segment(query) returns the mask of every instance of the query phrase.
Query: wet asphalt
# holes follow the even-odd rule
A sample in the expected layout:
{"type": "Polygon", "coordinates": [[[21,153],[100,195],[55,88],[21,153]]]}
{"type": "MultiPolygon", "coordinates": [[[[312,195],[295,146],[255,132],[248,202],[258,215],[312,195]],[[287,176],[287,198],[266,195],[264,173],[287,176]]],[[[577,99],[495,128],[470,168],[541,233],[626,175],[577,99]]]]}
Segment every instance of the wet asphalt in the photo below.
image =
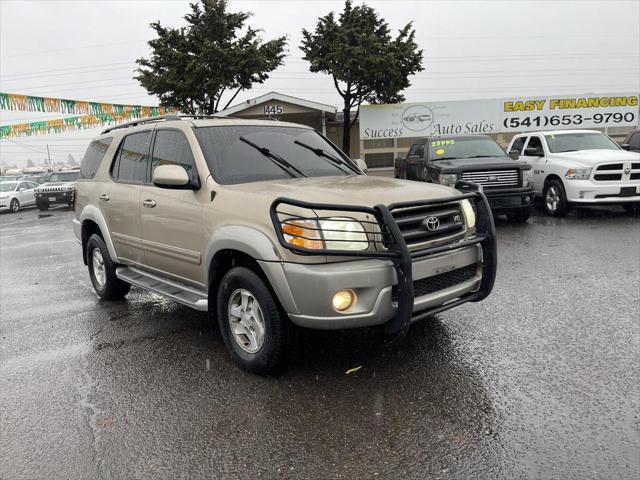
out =
{"type": "Polygon", "coordinates": [[[72,212],[67,209],[0,214],[0,479],[235,478],[632,479],[640,476],[640,218],[613,208],[575,212],[563,220],[537,214],[522,226],[498,220],[499,270],[494,292],[485,302],[465,305],[412,328],[407,340],[393,350],[384,349],[376,331],[310,332],[302,336],[300,353],[291,368],[277,377],[262,378],[241,371],[230,361],[216,327],[209,323],[206,315],[134,288],[125,302],[107,303],[96,298],[71,229],[72,212]]]}

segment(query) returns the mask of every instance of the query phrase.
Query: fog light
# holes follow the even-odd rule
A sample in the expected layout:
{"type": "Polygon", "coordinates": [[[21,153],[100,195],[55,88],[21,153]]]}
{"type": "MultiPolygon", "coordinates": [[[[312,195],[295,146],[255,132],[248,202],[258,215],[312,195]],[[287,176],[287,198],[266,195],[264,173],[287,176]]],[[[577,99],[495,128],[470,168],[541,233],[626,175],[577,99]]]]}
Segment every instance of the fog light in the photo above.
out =
{"type": "Polygon", "coordinates": [[[345,289],[337,292],[334,296],[332,300],[332,304],[335,309],[339,311],[345,311],[356,303],[356,295],[354,291],[349,289],[345,289]]]}
{"type": "Polygon", "coordinates": [[[525,202],[528,203],[532,202],[531,201],[531,197],[527,195],[525,198],[525,202]]]}

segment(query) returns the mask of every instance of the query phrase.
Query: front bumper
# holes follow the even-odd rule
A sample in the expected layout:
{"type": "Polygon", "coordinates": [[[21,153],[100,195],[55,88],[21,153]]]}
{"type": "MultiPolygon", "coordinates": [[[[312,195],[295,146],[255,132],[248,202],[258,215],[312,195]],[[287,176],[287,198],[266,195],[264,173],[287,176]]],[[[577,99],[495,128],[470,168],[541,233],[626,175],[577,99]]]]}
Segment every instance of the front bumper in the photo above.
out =
{"type": "Polygon", "coordinates": [[[636,181],[619,182],[599,182],[588,180],[566,180],[563,182],[568,201],[572,203],[597,204],[607,204],[636,203],[640,202],[640,182],[636,181]]]}
{"type": "Polygon", "coordinates": [[[74,190],[68,191],[62,191],[40,192],[35,192],[36,201],[37,200],[45,201],[49,203],[63,203],[68,204],[73,202],[74,196],[74,190]]]}
{"type": "MultiPolygon", "coordinates": [[[[292,321],[301,326],[324,329],[341,329],[385,324],[387,333],[403,336],[411,324],[437,313],[469,301],[479,301],[487,297],[493,288],[497,264],[495,234],[495,228],[487,199],[480,191],[475,191],[458,196],[429,201],[407,202],[387,206],[378,204],[375,208],[342,205],[312,204],[291,199],[276,199],[271,208],[271,214],[281,246],[301,255],[349,256],[351,261],[321,264],[271,264],[271,269],[281,268],[282,281],[275,288],[282,303],[294,307],[286,309],[292,321]],[[388,233],[386,251],[309,250],[294,246],[286,242],[280,228],[279,205],[298,207],[318,211],[367,213],[376,219],[382,232],[388,233]],[[476,235],[452,243],[410,251],[391,213],[395,209],[446,204],[465,199],[472,201],[477,212],[476,235]],[[345,287],[354,290],[359,302],[344,312],[335,311],[330,303],[334,294],[345,287]],[[434,280],[438,277],[454,275],[463,270],[466,275],[461,282],[443,283],[443,288],[426,288],[427,294],[422,294],[421,280],[434,280]],[[421,288],[417,296],[414,288],[421,288]]],[[[476,185],[466,183],[465,188],[477,189],[476,185]]]]}
{"type": "Polygon", "coordinates": [[[535,200],[535,193],[532,188],[526,187],[528,188],[514,188],[498,190],[490,190],[482,189],[489,202],[492,212],[497,213],[495,212],[507,211],[515,209],[532,208],[535,200]]]}

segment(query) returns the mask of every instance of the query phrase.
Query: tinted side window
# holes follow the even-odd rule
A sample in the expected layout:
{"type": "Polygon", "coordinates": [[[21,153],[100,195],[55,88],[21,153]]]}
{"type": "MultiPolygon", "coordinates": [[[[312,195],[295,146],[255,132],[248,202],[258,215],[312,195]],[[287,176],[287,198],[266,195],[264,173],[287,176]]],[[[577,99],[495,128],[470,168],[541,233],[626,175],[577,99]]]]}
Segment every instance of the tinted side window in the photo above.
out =
{"type": "Polygon", "coordinates": [[[509,153],[513,152],[517,152],[519,154],[523,153],[522,152],[522,148],[523,148],[526,137],[518,137],[514,142],[509,152],[509,153]]]}
{"type": "Polygon", "coordinates": [[[540,138],[535,136],[531,136],[529,140],[526,150],[533,150],[542,151],[543,147],[540,138]]]}
{"type": "Polygon", "coordinates": [[[129,183],[144,183],[147,181],[148,159],[148,152],[151,136],[151,132],[141,132],[127,135],[122,142],[116,156],[117,156],[112,168],[112,177],[117,181],[129,183]]]}
{"type": "Polygon", "coordinates": [[[152,172],[156,166],[163,165],[177,165],[182,166],[188,173],[193,180],[197,175],[194,166],[194,160],[190,146],[185,136],[182,132],[175,130],[157,130],[153,149],[152,162],[152,172]]]}
{"type": "Polygon", "coordinates": [[[82,160],[80,172],[80,178],[89,179],[93,178],[97,172],[97,171],[113,138],[109,137],[91,142],[91,143],[87,149],[82,160]]]}
{"type": "Polygon", "coordinates": [[[409,154],[409,156],[414,156],[423,157],[424,155],[424,144],[413,144],[411,148],[409,154]]]}

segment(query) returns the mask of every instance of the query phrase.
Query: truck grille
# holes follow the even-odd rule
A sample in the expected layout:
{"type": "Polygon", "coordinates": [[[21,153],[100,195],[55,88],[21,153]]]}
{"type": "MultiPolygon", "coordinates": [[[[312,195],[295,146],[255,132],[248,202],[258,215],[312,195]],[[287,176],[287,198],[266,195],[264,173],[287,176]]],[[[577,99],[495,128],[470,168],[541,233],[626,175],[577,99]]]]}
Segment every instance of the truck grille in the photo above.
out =
{"type": "Polygon", "coordinates": [[[463,172],[461,175],[461,180],[472,182],[490,188],[518,187],[520,185],[519,172],[516,168],[509,170],[481,171],[475,171],[463,172]]]}
{"type": "Polygon", "coordinates": [[[622,179],[623,167],[625,166],[621,163],[612,163],[606,164],[598,165],[594,174],[594,180],[599,181],[618,181],[622,179]]]}
{"type": "Polygon", "coordinates": [[[411,207],[394,210],[391,212],[402,234],[405,241],[409,247],[426,242],[447,238],[464,232],[465,228],[464,218],[458,203],[444,205],[411,207]]]}
{"type": "MultiPolygon", "coordinates": [[[[414,297],[416,298],[427,295],[446,289],[473,279],[477,273],[477,264],[472,264],[467,266],[446,272],[422,279],[414,281],[413,285],[414,289],[414,297]]],[[[393,298],[395,301],[397,297],[394,292],[393,298]]]]}
{"type": "Polygon", "coordinates": [[[62,191],[62,187],[41,187],[37,189],[37,192],[41,193],[60,192],[62,191]]]}

